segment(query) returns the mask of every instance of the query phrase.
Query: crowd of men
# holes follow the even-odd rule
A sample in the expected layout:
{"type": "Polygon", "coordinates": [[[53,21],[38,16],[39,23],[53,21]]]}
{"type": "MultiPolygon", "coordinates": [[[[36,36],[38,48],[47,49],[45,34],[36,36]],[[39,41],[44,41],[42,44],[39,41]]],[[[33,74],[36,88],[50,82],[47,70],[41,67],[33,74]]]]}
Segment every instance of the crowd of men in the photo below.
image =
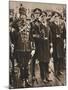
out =
{"type": "Polygon", "coordinates": [[[49,69],[50,58],[53,57],[54,68],[54,72],[56,76],[64,74],[63,73],[63,71],[65,67],[65,52],[66,34],[66,21],[64,16],[63,16],[59,13],[55,11],[43,11],[39,8],[35,8],[31,13],[31,17],[29,19],[28,16],[26,13],[26,9],[21,4],[19,10],[19,17],[15,16],[14,18],[11,13],[9,16],[9,36],[10,38],[9,43],[10,55],[10,59],[12,63],[12,70],[11,68],[12,74],[10,72],[10,85],[13,85],[14,88],[19,87],[15,82],[14,81],[16,78],[14,77],[15,73],[15,67],[14,69],[15,59],[18,67],[19,67],[20,73],[19,78],[22,82],[22,85],[20,87],[24,87],[23,84],[24,81],[25,83],[25,87],[31,86],[29,83],[29,72],[28,64],[30,61],[31,59],[31,65],[30,63],[31,68],[31,72],[32,86],[34,81],[36,79],[35,74],[35,64],[37,59],[39,61],[40,73],[41,80],[45,83],[50,81],[52,79],[48,77],[50,72],[49,69]],[[12,82],[12,78],[13,80],[13,82],[12,82]],[[14,84],[11,84],[13,83],[14,82],[14,84]]]}

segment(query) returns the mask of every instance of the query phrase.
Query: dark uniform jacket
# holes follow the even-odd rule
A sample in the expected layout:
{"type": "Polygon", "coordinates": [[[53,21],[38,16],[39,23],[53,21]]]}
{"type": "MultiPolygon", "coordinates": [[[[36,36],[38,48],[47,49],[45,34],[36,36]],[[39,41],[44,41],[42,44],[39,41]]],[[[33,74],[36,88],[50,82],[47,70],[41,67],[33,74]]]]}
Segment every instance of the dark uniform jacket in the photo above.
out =
{"type": "Polygon", "coordinates": [[[50,29],[49,28],[44,26],[39,20],[36,20],[31,23],[30,36],[30,40],[33,42],[35,42],[35,49],[36,47],[35,52],[35,57],[39,59],[39,61],[44,62],[49,62],[49,53],[50,55],[49,50],[49,43],[50,29]],[[44,40],[44,38],[45,38],[45,39],[44,40]]]}
{"type": "Polygon", "coordinates": [[[25,51],[29,52],[31,49],[31,47],[29,39],[29,31],[25,30],[23,30],[23,31],[18,33],[18,38],[16,48],[16,50],[25,52],[25,51]]]}
{"type": "Polygon", "coordinates": [[[62,32],[61,33],[60,27],[53,22],[52,22],[49,24],[51,29],[52,35],[53,48],[53,56],[54,60],[58,60],[56,59],[64,56],[63,44],[64,46],[63,41],[63,40],[61,36],[62,32]]]}
{"type": "Polygon", "coordinates": [[[31,45],[29,40],[29,36],[30,32],[28,28],[24,28],[26,29],[22,30],[26,25],[26,23],[24,26],[24,24],[20,26],[19,25],[19,21],[21,20],[17,20],[13,22],[13,26],[12,27],[16,30],[12,33],[14,33],[12,37],[14,42],[14,53],[16,58],[18,58],[18,56],[22,57],[20,58],[23,59],[23,57],[26,57],[28,60],[31,56],[30,55],[31,49],[31,45]],[[22,27],[22,28],[19,27],[23,26],[22,27]],[[25,56],[23,56],[23,55],[24,55],[25,56]]]}
{"type": "Polygon", "coordinates": [[[64,56],[64,38],[63,40],[64,36],[62,36],[63,34],[63,27],[62,29],[60,24],[58,27],[57,25],[56,36],[56,41],[57,45],[56,43],[57,55],[58,58],[63,58],[64,56]]]}

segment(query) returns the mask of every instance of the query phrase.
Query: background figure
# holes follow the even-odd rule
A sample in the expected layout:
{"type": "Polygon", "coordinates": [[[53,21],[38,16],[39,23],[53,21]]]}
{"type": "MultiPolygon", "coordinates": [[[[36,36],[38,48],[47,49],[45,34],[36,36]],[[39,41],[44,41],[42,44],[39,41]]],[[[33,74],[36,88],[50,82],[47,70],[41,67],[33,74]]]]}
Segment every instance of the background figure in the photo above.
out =
{"type": "Polygon", "coordinates": [[[64,19],[65,18],[60,16],[59,18],[59,22],[60,22],[59,26],[61,33],[61,37],[63,41],[64,51],[64,56],[62,62],[62,71],[66,69],[66,28],[65,24],[66,24],[64,19]]]}
{"type": "Polygon", "coordinates": [[[11,23],[9,27],[10,31],[9,33],[10,35],[10,59],[12,63],[12,72],[14,72],[14,40],[13,35],[14,33],[12,29],[13,29],[12,26],[12,25],[11,23]]]}
{"type": "Polygon", "coordinates": [[[40,44],[41,48],[40,46],[41,50],[41,52],[39,58],[40,56],[39,60],[40,66],[40,72],[42,81],[45,83],[48,81],[50,81],[49,76],[49,69],[50,55],[50,43],[52,43],[52,38],[50,28],[47,21],[47,14],[44,10],[42,13],[41,19],[42,17],[42,23],[43,31],[41,28],[41,32],[42,38],[40,38],[41,46],[40,44]],[[43,34],[43,35],[42,36],[42,34],[43,34]]]}
{"type": "Polygon", "coordinates": [[[53,12],[53,18],[51,20],[50,26],[52,34],[53,50],[53,55],[54,63],[54,67],[55,75],[58,75],[60,72],[61,67],[62,69],[62,64],[61,64],[63,60],[64,55],[63,44],[64,46],[63,41],[61,37],[61,31],[59,27],[59,16],[60,14],[56,12],[53,12]],[[58,66],[58,67],[57,68],[57,66],[58,66]]]}
{"type": "Polygon", "coordinates": [[[10,38],[9,36],[10,40],[9,38],[9,53],[10,51],[9,55],[11,62],[11,66],[9,66],[9,69],[12,65],[12,68],[10,70],[10,75],[9,80],[10,78],[10,84],[11,86],[15,86],[16,85],[14,81],[15,81],[15,73],[14,69],[15,61],[15,40],[14,36],[15,34],[15,30],[12,26],[13,22],[13,19],[10,18],[9,31],[10,38]]]}
{"type": "Polygon", "coordinates": [[[63,39],[64,35],[63,34],[64,34],[65,28],[64,28],[65,26],[64,26],[64,23],[62,24],[61,18],[62,19],[62,16],[60,15],[58,17],[59,20],[58,21],[59,21],[59,23],[57,27],[57,31],[56,31],[56,43],[57,43],[56,48],[57,49],[58,71],[57,73],[58,73],[58,75],[60,75],[63,74],[63,70],[64,68],[63,67],[64,67],[64,38],[63,39]],[[63,35],[63,36],[62,35],[63,35]]]}
{"type": "Polygon", "coordinates": [[[57,28],[55,23],[54,22],[55,19],[54,12],[52,12],[51,16],[48,21],[49,23],[50,28],[52,33],[52,37],[53,49],[53,57],[54,67],[54,71],[56,75],[57,69],[57,56],[56,51],[57,53],[56,48],[56,30],[57,28]]]}

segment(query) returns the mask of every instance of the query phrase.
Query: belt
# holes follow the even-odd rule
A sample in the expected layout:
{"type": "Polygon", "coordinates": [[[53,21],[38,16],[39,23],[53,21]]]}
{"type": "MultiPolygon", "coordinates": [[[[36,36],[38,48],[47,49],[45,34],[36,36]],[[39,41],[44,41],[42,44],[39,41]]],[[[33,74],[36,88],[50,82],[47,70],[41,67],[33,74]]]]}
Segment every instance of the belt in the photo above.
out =
{"type": "Polygon", "coordinates": [[[36,34],[33,34],[33,37],[39,38],[40,36],[36,34]]]}
{"type": "Polygon", "coordinates": [[[48,37],[43,38],[46,40],[48,40],[48,37]]]}
{"type": "Polygon", "coordinates": [[[61,38],[61,36],[60,35],[56,35],[57,38],[61,38]]]}

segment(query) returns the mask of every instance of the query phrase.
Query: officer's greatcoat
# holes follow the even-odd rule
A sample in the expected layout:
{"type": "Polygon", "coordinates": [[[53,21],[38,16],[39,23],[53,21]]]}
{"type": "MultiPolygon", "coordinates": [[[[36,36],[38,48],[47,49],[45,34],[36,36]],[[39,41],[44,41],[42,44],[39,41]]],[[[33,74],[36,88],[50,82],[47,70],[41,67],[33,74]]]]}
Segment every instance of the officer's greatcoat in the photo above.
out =
{"type": "Polygon", "coordinates": [[[31,36],[31,41],[34,42],[35,42],[35,49],[36,47],[35,52],[35,57],[39,59],[39,61],[44,62],[49,62],[49,58],[50,54],[49,52],[50,48],[49,46],[50,40],[49,42],[50,36],[50,28],[47,26],[46,28],[45,25],[44,25],[38,20],[36,20],[32,22],[31,25],[30,36],[31,34],[30,38],[31,36]]]}
{"type": "Polygon", "coordinates": [[[64,50],[63,49],[64,45],[62,37],[63,33],[60,27],[60,26],[57,25],[53,22],[49,24],[51,29],[52,35],[53,48],[53,56],[54,60],[57,60],[57,58],[64,57],[64,50]]]}
{"type": "Polygon", "coordinates": [[[64,56],[64,42],[62,36],[63,31],[62,30],[61,25],[55,27],[57,28],[56,31],[56,45],[57,57],[59,58],[63,58],[64,56]]]}

